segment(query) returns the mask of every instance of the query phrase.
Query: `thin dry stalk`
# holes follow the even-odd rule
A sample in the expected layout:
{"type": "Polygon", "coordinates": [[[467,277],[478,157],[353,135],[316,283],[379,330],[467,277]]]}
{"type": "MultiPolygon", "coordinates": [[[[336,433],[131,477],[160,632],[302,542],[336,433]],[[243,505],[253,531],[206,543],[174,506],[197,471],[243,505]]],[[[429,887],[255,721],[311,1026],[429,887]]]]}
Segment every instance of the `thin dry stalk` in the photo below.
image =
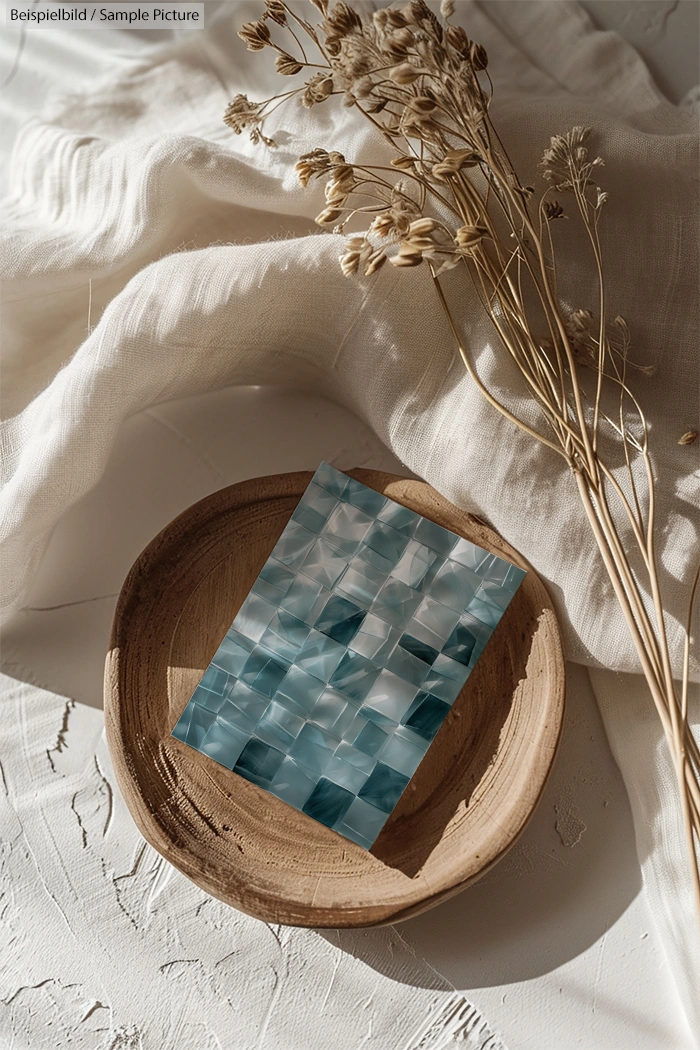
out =
{"type": "MultiPolygon", "coordinates": [[[[491,86],[485,49],[453,23],[454,1],[442,0],[440,21],[422,0],[379,10],[367,21],[347,3],[311,0],[321,19],[313,25],[281,0],[267,0],[260,20],[244,26],[240,34],[251,50],[274,50],[279,74],[306,77],[302,84],[259,104],[240,94],[231,103],[224,118],[237,134],[247,129],[253,141],[275,145],[263,132],[264,120],[278,105],[294,97],[309,108],[338,96],[370,121],[394,153],[389,165],[353,165],[340,152],[317,149],[301,157],[296,167],[301,182],[324,178],[326,205],[315,221],[340,233],[352,229],[340,261],[344,274],[369,277],[387,262],[401,269],[427,265],[464,366],[484,397],[513,424],[563,458],[573,476],[596,543],[628,627],[665,734],[678,783],[692,880],[700,923],[700,750],[688,723],[690,629],[697,576],[690,595],[681,688],[674,682],[655,552],[655,492],[646,418],[630,385],[629,372],[651,373],[631,360],[629,327],[621,317],[610,318],[598,225],[608,196],[596,183],[603,159],[589,156],[590,129],[579,127],[552,138],[541,163],[548,187],[535,204],[535,189],[522,183],[490,118],[491,86]],[[539,427],[520,418],[486,387],[463,344],[459,325],[441,282],[442,273],[456,267],[471,281],[501,343],[539,411],[539,427]],[[564,310],[558,296],[554,224],[566,216],[558,197],[572,201],[571,216],[584,225],[598,286],[596,309],[564,310]],[[624,487],[603,454],[613,442],[623,448],[627,479],[624,487]],[[275,38],[287,31],[292,39],[283,46],[275,38]],[[369,227],[359,232],[353,227],[364,219],[369,227]],[[641,573],[632,568],[641,559],[641,573]]],[[[680,445],[692,445],[698,433],[691,429],[678,440],[680,445]]]]}

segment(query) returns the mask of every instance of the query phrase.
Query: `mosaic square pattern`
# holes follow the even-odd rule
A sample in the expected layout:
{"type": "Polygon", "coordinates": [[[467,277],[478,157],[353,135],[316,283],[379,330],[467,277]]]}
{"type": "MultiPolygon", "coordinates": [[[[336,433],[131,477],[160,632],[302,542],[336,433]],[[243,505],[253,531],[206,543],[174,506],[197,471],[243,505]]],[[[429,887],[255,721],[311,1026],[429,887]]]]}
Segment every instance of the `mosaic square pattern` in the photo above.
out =
{"type": "Polygon", "coordinates": [[[370,849],[430,745],[526,573],[323,463],[319,468],[174,729],[172,735],[366,849],[370,849]]]}

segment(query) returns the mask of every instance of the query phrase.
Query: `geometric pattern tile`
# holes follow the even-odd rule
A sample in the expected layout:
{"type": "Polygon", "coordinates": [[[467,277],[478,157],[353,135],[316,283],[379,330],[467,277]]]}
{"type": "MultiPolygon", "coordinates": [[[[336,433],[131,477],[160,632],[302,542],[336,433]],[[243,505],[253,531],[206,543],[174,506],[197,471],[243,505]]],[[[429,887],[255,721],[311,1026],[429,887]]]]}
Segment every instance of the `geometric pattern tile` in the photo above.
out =
{"type": "Polygon", "coordinates": [[[392,501],[324,463],[319,468],[172,732],[174,736],[304,813],[368,849],[372,846],[466,681],[526,572],[392,501]]]}

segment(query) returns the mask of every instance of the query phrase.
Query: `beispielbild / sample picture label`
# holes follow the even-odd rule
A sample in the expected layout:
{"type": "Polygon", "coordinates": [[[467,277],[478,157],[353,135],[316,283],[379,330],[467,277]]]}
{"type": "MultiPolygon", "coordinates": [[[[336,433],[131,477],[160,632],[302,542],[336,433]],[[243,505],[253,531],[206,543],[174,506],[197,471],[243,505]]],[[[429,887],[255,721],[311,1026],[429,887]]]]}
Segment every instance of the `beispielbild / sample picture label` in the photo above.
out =
{"type": "Polygon", "coordinates": [[[321,464],[174,728],[173,736],[363,847],[370,849],[426,752],[526,573],[325,464],[321,464]]]}
{"type": "Polygon", "coordinates": [[[77,26],[90,22],[116,23],[121,28],[147,28],[160,29],[187,24],[193,27],[203,27],[205,11],[204,3],[183,3],[168,4],[142,3],[117,3],[103,4],[95,3],[62,5],[58,4],[20,3],[5,7],[5,21],[34,25],[71,22],[77,26]]]}

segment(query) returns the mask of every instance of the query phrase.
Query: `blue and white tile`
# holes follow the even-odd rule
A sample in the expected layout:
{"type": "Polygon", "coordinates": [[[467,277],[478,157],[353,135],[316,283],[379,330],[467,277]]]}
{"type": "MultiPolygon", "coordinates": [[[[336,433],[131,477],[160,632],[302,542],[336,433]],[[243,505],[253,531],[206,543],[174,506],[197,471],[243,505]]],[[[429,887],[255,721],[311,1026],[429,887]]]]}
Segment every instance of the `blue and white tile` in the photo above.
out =
{"type": "Polygon", "coordinates": [[[444,528],[425,518],[421,517],[413,534],[415,539],[444,557],[448,557],[458,541],[458,537],[444,528]]]}
{"type": "Polygon", "coordinates": [[[347,653],[347,648],[319,631],[312,629],[296,659],[296,666],[324,683],[328,683],[340,663],[347,653]]]}
{"type": "Polygon", "coordinates": [[[389,578],[379,592],[371,607],[371,612],[397,627],[405,627],[421,605],[422,596],[410,587],[398,580],[389,578]]]}
{"type": "Polygon", "coordinates": [[[301,810],[314,789],[320,775],[305,769],[292,759],[285,757],[276,772],[270,783],[270,792],[297,809],[301,810]]]}
{"type": "Polygon", "coordinates": [[[349,480],[348,476],[339,471],[324,461],[316,471],[313,478],[314,483],[324,488],[336,497],[342,496],[349,480]]]}
{"type": "Polygon", "coordinates": [[[428,629],[444,643],[451,634],[459,620],[459,612],[440,603],[430,596],[425,595],[415,613],[415,620],[428,629]]]}
{"type": "Polygon", "coordinates": [[[420,519],[419,515],[407,508],[392,501],[388,500],[383,508],[377,516],[378,520],[390,526],[403,535],[405,538],[410,539],[413,535],[420,519]]]}
{"type": "Polygon", "coordinates": [[[255,642],[259,642],[276,612],[277,607],[258,595],[251,593],[247,597],[235,619],[233,625],[238,632],[255,642]]]}
{"type": "Polygon", "coordinates": [[[273,550],[272,555],[275,559],[295,570],[299,568],[316,538],[316,534],[300,525],[290,522],[285,529],[280,539],[273,550]]]}
{"type": "Polygon", "coordinates": [[[299,574],[280,603],[280,608],[286,610],[297,618],[308,624],[310,615],[316,606],[319,595],[323,592],[329,597],[331,592],[324,589],[319,583],[304,575],[299,574]]]}
{"type": "Polygon", "coordinates": [[[373,518],[381,514],[388,501],[385,497],[350,477],[343,492],[343,500],[362,511],[373,518]]]}
{"type": "Polygon", "coordinates": [[[366,609],[370,607],[387,578],[387,574],[359,559],[352,559],[336,588],[338,592],[361,604],[366,609]]]}
{"type": "Polygon", "coordinates": [[[336,585],[346,568],[348,562],[339,552],[331,547],[321,539],[317,539],[302,563],[300,571],[323,587],[332,588],[336,585]]]}
{"type": "Polygon", "coordinates": [[[356,507],[341,501],[334,510],[327,523],[324,533],[324,537],[329,543],[350,555],[356,554],[369,528],[373,522],[373,518],[356,507]]]}
{"type": "Polygon", "coordinates": [[[371,548],[394,565],[398,563],[406,548],[409,541],[405,535],[383,522],[375,521],[371,526],[364,539],[367,547],[371,548]]]}
{"type": "Polygon", "coordinates": [[[387,720],[396,723],[401,722],[403,716],[410,706],[418,691],[417,687],[385,669],[380,673],[368,695],[365,702],[368,716],[373,710],[377,712],[387,720]]]}
{"type": "Polygon", "coordinates": [[[425,748],[421,748],[394,732],[388,739],[378,756],[382,762],[398,772],[410,778],[418,767],[425,755],[425,748]]]}
{"type": "Polygon", "coordinates": [[[448,558],[440,568],[431,584],[429,589],[430,597],[460,614],[474,597],[482,584],[481,578],[473,571],[448,558]]]}
{"type": "Polygon", "coordinates": [[[307,722],[302,728],[289,752],[290,756],[307,768],[322,773],[326,765],[336,749],[340,741],[331,733],[314,723],[307,722]]]}

